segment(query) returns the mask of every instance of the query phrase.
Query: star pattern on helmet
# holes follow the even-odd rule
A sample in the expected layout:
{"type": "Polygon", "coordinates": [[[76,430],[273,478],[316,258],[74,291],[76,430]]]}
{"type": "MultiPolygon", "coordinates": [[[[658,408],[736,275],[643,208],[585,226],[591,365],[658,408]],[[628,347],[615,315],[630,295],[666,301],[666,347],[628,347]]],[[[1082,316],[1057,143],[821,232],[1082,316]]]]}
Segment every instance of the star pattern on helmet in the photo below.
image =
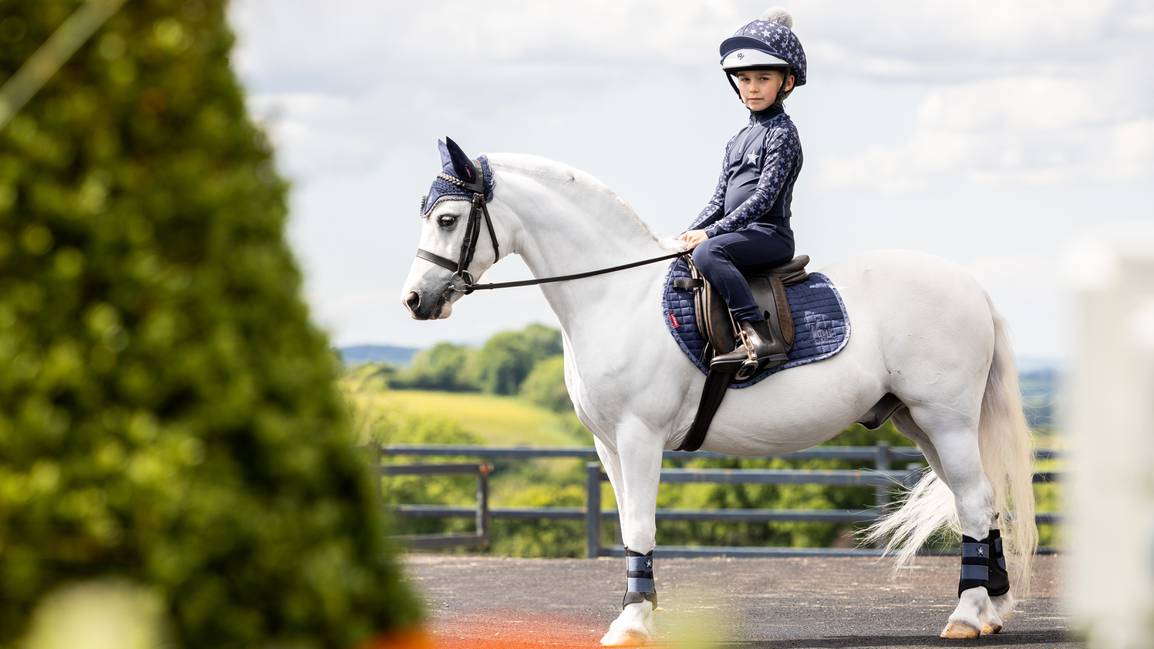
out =
{"type": "Polygon", "coordinates": [[[745,37],[754,39],[764,44],[768,53],[787,62],[793,70],[797,85],[804,85],[806,78],[806,59],[804,51],[799,40],[790,28],[780,23],[768,21],[755,20],[747,24],[735,32],[734,37],[745,37]]]}

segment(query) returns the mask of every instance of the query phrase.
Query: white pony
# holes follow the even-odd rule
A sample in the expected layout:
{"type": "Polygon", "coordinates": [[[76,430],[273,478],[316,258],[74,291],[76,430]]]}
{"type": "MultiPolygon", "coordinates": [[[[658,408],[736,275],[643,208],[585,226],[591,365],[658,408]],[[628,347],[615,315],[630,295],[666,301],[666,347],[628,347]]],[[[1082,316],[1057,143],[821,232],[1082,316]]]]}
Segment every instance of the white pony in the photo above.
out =
{"type": "MultiPolygon", "coordinates": [[[[900,560],[908,560],[935,529],[948,524],[973,539],[984,539],[1000,521],[1015,592],[1028,588],[1031,558],[1036,547],[1030,434],[1022,412],[1016,371],[1004,324],[980,284],[958,267],[934,256],[904,251],[869,252],[821,269],[837,286],[849,314],[852,332],[846,347],[831,359],[778,372],[749,388],[730,391],[712,423],[703,450],[763,457],[804,449],[826,441],[868,412],[888,391],[909,407],[894,416],[897,427],[921,449],[932,468],[900,507],[875,526],[875,536],[887,535],[900,560]]],[[[566,385],[580,420],[588,427],[615,493],[625,547],[646,554],[655,548],[655,510],[663,450],[677,447],[690,428],[705,378],[675,343],[662,317],[661,294],[668,261],[604,275],[541,285],[541,290],[562,325],[566,385]]],[[[493,239],[483,226],[474,232],[475,253],[464,268],[478,278],[501,257],[518,253],[536,278],[603,268],[683,249],[677,239],[657,237],[623,200],[590,175],[542,157],[499,153],[486,158],[493,185],[488,206],[493,239]]],[[[419,247],[443,258],[435,264],[418,252],[402,290],[402,302],[416,320],[446,318],[464,293],[445,260],[459,260],[472,202],[440,199],[423,216],[419,247]]],[[[941,636],[967,639],[999,631],[1014,602],[1011,594],[991,598],[984,586],[965,589],[941,636]]],[[[645,644],[654,634],[654,605],[648,600],[627,604],[600,641],[609,646],[645,644]]],[[[456,178],[473,175],[458,163],[456,178]]]]}

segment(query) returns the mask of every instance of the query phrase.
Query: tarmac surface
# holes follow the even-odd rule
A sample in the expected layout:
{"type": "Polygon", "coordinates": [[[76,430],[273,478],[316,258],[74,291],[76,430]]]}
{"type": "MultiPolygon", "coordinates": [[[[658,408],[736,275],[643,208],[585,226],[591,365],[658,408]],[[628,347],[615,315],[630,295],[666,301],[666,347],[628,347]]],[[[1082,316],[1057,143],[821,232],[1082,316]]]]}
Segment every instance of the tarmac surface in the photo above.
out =
{"type": "MultiPolygon", "coordinates": [[[[1037,556],[1031,597],[1021,602],[1001,633],[970,641],[947,641],[937,638],[956,602],[957,557],[920,557],[914,566],[893,575],[891,558],[658,559],[655,566],[659,599],[656,646],[683,649],[760,649],[856,647],[876,649],[923,647],[1005,647],[1072,648],[1084,646],[1070,636],[1068,621],[1060,607],[1057,557],[1037,556]]],[[[625,568],[623,559],[522,559],[412,554],[406,558],[408,579],[425,599],[433,638],[439,649],[485,649],[533,647],[598,647],[598,641],[620,610],[625,568]]]]}

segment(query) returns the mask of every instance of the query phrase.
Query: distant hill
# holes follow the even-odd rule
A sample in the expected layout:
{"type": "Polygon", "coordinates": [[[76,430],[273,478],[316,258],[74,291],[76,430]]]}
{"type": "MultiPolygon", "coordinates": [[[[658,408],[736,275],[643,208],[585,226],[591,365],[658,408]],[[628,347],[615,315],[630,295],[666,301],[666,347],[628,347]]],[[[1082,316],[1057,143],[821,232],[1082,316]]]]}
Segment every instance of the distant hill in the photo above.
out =
{"type": "Polygon", "coordinates": [[[407,366],[415,355],[421,349],[417,348],[383,345],[354,345],[342,347],[338,349],[343,363],[347,366],[352,366],[370,363],[388,362],[396,365],[407,366]]]}
{"type": "Polygon", "coordinates": [[[1056,408],[1061,396],[1062,383],[1067,370],[1059,360],[1026,357],[1017,359],[1024,409],[1031,427],[1055,428],[1057,415],[1056,408]]]}

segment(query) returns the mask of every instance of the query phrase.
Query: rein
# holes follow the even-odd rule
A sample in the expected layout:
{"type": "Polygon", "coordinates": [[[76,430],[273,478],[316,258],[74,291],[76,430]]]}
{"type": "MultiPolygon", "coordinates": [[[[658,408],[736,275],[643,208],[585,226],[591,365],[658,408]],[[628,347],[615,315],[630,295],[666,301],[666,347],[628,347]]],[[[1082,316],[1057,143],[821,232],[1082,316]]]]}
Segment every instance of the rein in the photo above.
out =
{"type": "Polygon", "coordinates": [[[474,291],[536,285],[583,278],[627,269],[691,254],[688,250],[611,267],[567,275],[507,282],[477,284],[467,269],[473,259],[479,238],[481,217],[483,216],[494,249],[495,259],[500,257],[496,235],[486,204],[483,174],[479,164],[471,161],[475,170],[473,182],[467,182],[446,173],[439,174],[439,178],[471,192],[472,198],[465,234],[457,262],[419,247],[415,256],[454,272],[448,288],[467,295],[474,291]]]}
{"type": "Polygon", "coordinates": [[[474,290],[480,290],[535,285],[576,279],[618,271],[690,254],[689,252],[678,252],[670,254],[629,263],[617,266],[574,274],[536,279],[484,284],[473,284],[468,287],[466,294],[474,290]]]}

